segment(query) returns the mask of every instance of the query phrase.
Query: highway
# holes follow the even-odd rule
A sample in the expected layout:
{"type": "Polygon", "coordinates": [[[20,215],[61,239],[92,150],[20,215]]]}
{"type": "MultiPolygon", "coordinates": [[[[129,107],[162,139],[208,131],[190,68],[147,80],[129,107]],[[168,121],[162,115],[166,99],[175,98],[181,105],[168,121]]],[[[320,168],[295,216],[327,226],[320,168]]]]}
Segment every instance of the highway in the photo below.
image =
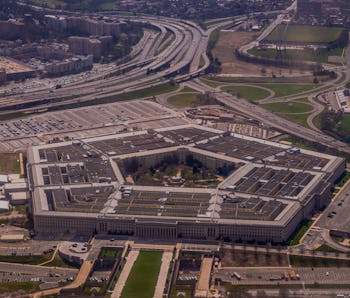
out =
{"type": "Polygon", "coordinates": [[[195,80],[187,83],[190,87],[201,92],[215,93],[216,99],[223,104],[235,110],[238,110],[250,117],[258,120],[265,124],[276,128],[282,131],[299,137],[311,141],[319,143],[327,147],[332,147],[349,154],[350,152],[350,147],[349,145],[334,138],[317,131],[312,130],[290,121],[270,112],[259,106],[240,98],[238,98],[226,92],[218,92],[215,88],[208,86],[196,78],[195,80]]]}
{"type": "MultiPolygon", "coordinates": [[[[350,153],[350,149],[348,145],[319,131],[314,131],[282,118],[258,106],[224,92],[218,93],[215,89],[204,84],[195,78],[203,73],[210,64],[206,51],[210,34],[213,30],[233,21],[225,20],[221,23],[216,24],[205,31],[193,22],[163,17],[144,16],[126,17],[115,15],[109,15],[109,19],[114,19],[144,23],[158,28],[158,34],[145,29],[143,37],[133,50],[130,56],[130,60],[120,65],[115,65],[104,71],[93,73],[89,77],[75,80],[69,80],[59,89],[45,87],[41,90],[27,90],[22,94],[15,94],[0,98],[0,114],[7,114],[13,112],[33,112],[59,106],[99,100],[108,97],[116,97],[127,92],[139,90],[167,83],[172,78],[177,82],[187,81],[190,86],[202,92],[215,92],[218,101],[268,125],[290,134],[337,149],[346,153],[350,153]]],[[[280,23],[285,13],[294,8],[295,2],[287,11],[279,15],[275,21],[268,27],[258,39],[257,42],[272,31],[274,27],[280,23]]],[[[247,50],[253,44],[245,46],[247,50]]],[[[242,16],[235,19],[243,20],[242,16]]]]}

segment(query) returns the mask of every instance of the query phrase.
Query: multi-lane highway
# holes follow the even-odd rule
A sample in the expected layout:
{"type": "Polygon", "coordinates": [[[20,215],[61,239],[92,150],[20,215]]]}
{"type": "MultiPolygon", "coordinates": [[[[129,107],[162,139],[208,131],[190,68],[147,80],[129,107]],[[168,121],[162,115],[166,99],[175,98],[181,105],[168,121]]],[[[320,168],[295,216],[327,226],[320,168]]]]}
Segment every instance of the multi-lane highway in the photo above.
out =
{"type": "MultiPolygon", "coordinates": [[[[135,46],[132,59],[121,65],[110,68],[105,72],[98,73],[78,81],[73,81],[68,80],[62,89],[56,90],[49,89],[44,85],[41,90],[28,90],[23,94],[8,95],[0,100],[1,112],[19,111],[41,109],[45,107],[99,99],[109,96],[121,94],[127,91],[137,90],[164,83],[169,77],[184,73],[196,75],[209,66],[209,60],[205,58],[207,39],[202,29],[194,23],[166,18],[146,17],[142,16],[135,18],[123,18],[127,20],[149,24],[160,29],[157,34],[146,31],[139,44],[135,46]],[[169,45],[164,44],[167,32],[173,36],[169,45]],[[200,65],[201,57],[204,57],[204,64],[200,65]]],[[[124,19],[117,16],[111,18],[124,19]]]]}
{"type": "Polygon", "coordinates": [[[218,101],[231,108],[239,111],[247,115],[260,121],[265,124],[276,128],[280,130],[317,143],[323,144],[324,146],[336,148],[340,151],[350,153],[350,147],[349,145],[334,138],[317,131],[312,130],[290,121],[270,112],[259,106],[225,92],[219,92],[214,88],[206,85],[197,79],[196,80],[186,83],[191,87],[202,92],[215,93],[215,96],[218,101]]]}
{"type": "MultiPolygon", "coordinates": [[[[87,101],[97,100],[112,96],[117,98],[123,93],[142,89],[163,84],[171,78],[178,82],[187,81],[194,88],[203,92],[217,92],[214,88],[204,85],[198,80],[192,80],[204,72],[210,63],[206,53],[210,33],[220,26],[231,23],[235,20],[242,20],[242,16],[216,24],[206,31],[193,22],[163,17],[143,16],[129,17],[113,15],[108,15],[111,20],[115,19],[143,23],[158,29],[157,33],[146,29],[143,37],[130,54],[128,61],[120,65],[114,65],[103,71],[93,72],[87,77],[81,77],[77,79],[66,79],[65,83],[61,89],[54,90],[54,84],[50,88],[44,87],[33,90],[28,89],[25,93],[8,95],[0,99],[0,114],[23,111],[33,111],[87,101]]],[[[336,148],[342,152],[350,153],[350,149],[348,145],[318,131],[311,130],[282,118],[258,106],[241,99],[236,98],[229,93],[216,93],[217,99],[224,104],[248,115],[282,131],[328,146],[336,148]]],[[[274,26],[280,23],[283,16],[281,13],[260,37],[260,39],[273,30],[274,26]]],[[[286,10],[294,9],[294,4],[286,10]]]]}

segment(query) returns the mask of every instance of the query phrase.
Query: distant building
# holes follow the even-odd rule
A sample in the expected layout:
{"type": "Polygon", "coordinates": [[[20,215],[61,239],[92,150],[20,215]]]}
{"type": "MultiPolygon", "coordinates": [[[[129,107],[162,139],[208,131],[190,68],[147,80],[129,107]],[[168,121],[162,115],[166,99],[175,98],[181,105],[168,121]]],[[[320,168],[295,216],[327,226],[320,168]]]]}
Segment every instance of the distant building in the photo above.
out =
{"type": "Polygon", "coordinates": [[[6,76],[6,72],[4,68],[0,68],[0,84],[4,82],[6,82],[7,77],[6,76]]]}
{"type": "Polygon", "coordinates": [[[118,37],[123,30],[126,23],[121,21],[111,20],[105,17],[102,19],[94,19],[83,17],[68,17],[60,16],[46,15],[45,20],[47,28],[54,30],[73,32],[80,34],[88,35],[109,36],[118,37]]]}
{"type": "Polygon", "coordinates": [[[322,0],[297,0],[297,12],[298,16],[318,16],[322,15],[322,0]]]}
{"type": "Polygon", "coordinates": [[[28,187],[27,182],[21,182],[19,183],[8,183],[4,185],[4,193],[7,199],[10,199],[11,195],[12,194],[18,192],[24,192],[28,191],[28,187]]]}
{"type": "Polygon", "coordinates": [[[22,21],[16,20],[11,19],[7,21],[0,20],[0,39],[7,40],[14,40],[22,37],[25,30],[25,25],[22,21]]]}
{"type": "Polygon", "coordinates": [[[6,175],[0,175],[0,186],[1,186],[8,182],[8,176],[6,175]]]}
{"type": "Polygon", "coordinates": [[[9,210],[9,203],[10,202],[1,200],[0,203],[0,212],[8,212],[9,210]]]}
{"type": "Polygon", "coordinates": [[[116,21],[110,21],[107,19],[100,20],[96,20],[88,18],[80,17],[70,17],[66,19],[67,25],[67,29],[70,30],[79,31],[85,34],[92,35],[106,36],[110,35],[115,37],[119,36],[125,23],[116,21]]]}
{"type": "Polygon", "coordinates": [[[44,71],[44,75],[51,77],[60,76],[70,74],[79,73],[84,71],[91,70],[93,67],[93,55],[89,55],[85,57],[74,57],[61,62],[52,63],[46,66],[44,71]]]}
{"type": "Polygon", "coordinates": [[[72,53],[82,55],[93,55],[93,57],[95,61],[99,59],[107,50],[108,48],[112,43],[112,36],[95,37],[91,37],[87,38],[87,37],[72,36],[68,38],[69,49],[72,53]]]}
{"type": "Polygon", "coordinates": [[[30,197],[29,192],[15,192],[10,194],[10,203],[15,206],[18,205],[22,205],[28,203],[29,197],[30,197]]]}
{"type": "Polygon", "coordinates": [[[25,240],[25,235],[23,234],[5,234],[0,236],[0,241],[3,242],[11,243],[20,242],[25,240]]]}

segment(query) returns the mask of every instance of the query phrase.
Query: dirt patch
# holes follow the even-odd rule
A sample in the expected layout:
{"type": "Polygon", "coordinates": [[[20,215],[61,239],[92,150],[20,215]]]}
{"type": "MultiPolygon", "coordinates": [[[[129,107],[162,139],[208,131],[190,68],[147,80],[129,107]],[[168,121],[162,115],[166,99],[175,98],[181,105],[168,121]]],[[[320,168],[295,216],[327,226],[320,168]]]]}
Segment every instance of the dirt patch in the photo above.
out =
{"type": "Polygon", "coordinates": [[[294,70],[290,71],[289,69],[264,66],[262,65],[249,63],[238,60],[235,55],[235,50],[241,46],[248,43],[253,40],[257,37],[259,33],[253,32],[231,32],[221,31],[217,42],[213,52],[214,57],[218,58],[221,63],[222,70],[221,74],[229,74],[247,76],[263,76],[261,70],[264,68],[266,71],[265,76],[270,77],[274,74],[277,76],[290,76],[301,75],[301,71],[294,70]]]}
{"type": "Polygon", "coordinates": [[[253,267],[276,266],[288,266],[288,257],[285,253],[267,252],[245,250],[229,249],[225,249],[223,258],[221,262],[222,267],[253,267]]]}
{"type": "Polygon", "coordinates": [[[14,153],[1,153],[0,156],[0,174],[17,173],[21,172],[20,171],[19,159],[19,155],[14,153]]]}

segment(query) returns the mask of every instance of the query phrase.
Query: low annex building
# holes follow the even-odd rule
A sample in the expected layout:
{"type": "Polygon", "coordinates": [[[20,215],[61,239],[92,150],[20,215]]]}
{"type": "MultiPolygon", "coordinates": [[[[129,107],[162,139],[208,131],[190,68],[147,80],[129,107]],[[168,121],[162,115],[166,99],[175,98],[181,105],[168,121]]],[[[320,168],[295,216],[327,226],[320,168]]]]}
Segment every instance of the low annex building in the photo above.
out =
{"type": "Polygon", "coordinates": [[[303,219],[310,218],[314,211],[325,206],[330,202],[331,190],[335,180],[345,171],[345,159],[297,148],[287,145],[194,125],[184,125],[154,130],[132,132],[31,147],[28,151],[29,184],[34,222],[36,232],[100,233],[152,238],[175,239],[180,238],[286,242],[303,219]],[[178,177],[178,183],[169,183],[170,177],[178,177]],[[171,168],[170,164],[178,165],[177,171],[171,168]]]}

